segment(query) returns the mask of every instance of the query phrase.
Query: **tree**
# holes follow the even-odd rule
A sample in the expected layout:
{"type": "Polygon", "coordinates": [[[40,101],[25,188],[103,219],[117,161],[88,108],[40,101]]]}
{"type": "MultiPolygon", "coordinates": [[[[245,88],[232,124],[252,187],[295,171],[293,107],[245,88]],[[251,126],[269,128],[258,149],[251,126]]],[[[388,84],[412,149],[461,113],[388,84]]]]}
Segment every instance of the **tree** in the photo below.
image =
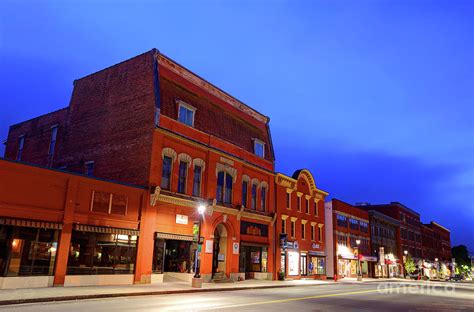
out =
{"type": "Polygon", "coordinates": [[[469,258],[469,253],[467,247],[464,245],[460,245],[452,247],[452,255],[455,260],[456,264],[456,268],[455,273],[457,274],[461,274],[465,276],[469,276],[470,272],[471,264],[471,262],[469,258]]]}
{"type": "Polygon", "coordinates": [[[416,267],[415,268],[415,264],[411,256],[409,254],[406,258],[405,265],[404,263],[406,273],[411,274],[415,271],[416,267]]]}

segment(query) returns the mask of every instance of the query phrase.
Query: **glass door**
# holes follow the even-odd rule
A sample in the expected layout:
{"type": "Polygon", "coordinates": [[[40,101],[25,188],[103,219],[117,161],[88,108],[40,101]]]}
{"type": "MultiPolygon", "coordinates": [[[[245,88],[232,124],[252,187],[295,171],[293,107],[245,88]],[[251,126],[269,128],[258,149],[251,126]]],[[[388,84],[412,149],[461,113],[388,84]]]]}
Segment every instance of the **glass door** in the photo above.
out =
{"type": "Polygon", "coordinates": [[[307,255],[305,254],[301,254],[300,259],[300,275],[303,276],[307,276],[307,255]]]}

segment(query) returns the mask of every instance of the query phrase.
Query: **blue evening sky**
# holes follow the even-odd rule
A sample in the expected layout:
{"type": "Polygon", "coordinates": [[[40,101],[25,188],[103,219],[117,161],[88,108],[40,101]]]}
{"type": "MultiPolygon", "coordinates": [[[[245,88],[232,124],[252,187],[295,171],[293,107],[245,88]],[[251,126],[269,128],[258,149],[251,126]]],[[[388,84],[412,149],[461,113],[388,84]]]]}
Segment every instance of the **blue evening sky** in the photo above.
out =
{"type": "Polygon", "coordinates": [[[33,1],[3,0],[0,4],[0,138],[6,138],[9,125],[68,105],[73,80],[156,47],[162,52],[271,118],[271,126],[278,171],[288,174],[303,166],[313,171],[318,187],[328,191],[330,195],[351,203],[359,202],[382,203],[398,201],[421,213],[423,222],[435,220],[451,229],[453,245],[463,243],[474,249],[474,1],[383,0],[373,1],[133,1],[134,6],[122,1],[33,1]]]}

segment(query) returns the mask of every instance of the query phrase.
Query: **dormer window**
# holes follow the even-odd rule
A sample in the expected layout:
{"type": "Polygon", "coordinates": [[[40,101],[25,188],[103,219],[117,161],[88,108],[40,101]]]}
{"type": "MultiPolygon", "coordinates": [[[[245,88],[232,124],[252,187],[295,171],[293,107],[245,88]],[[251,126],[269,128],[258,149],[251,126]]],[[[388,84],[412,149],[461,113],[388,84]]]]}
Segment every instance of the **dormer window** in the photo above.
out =
{"type": "Polygon", "coordinates": [[[256,139],[254,139],[254,151],[255,155],[259,156],[260,157],[264,158],[265,144],[263,141],[256,139]]]}
{"type": "Polygon", "coordinates": [[[188,104],[181,101],[178,101],[179,106],[178,113],[178,121],[189,126],[194,127],[194,117],[196,109],[188,104]]]}

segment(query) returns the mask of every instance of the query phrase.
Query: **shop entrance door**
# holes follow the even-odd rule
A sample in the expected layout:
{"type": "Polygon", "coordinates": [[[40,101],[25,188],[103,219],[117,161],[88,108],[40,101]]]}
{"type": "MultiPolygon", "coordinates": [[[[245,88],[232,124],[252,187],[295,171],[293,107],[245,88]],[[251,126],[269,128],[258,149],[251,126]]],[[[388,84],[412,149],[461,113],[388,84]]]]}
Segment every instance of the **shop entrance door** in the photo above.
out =
{"type": "Polygon", "coordinates": [[[300,261],[300,275],[303,276],[307,276],[307,255],[305,254],[301,254],[300,261]]]}
{"type": "Polygon", "coordinates": [[[213,258],[212,263],[212,277],[215,279],[226,278],[227,242],[227,232],[223,224],[218,224],[214,232],[213,258]]]}

